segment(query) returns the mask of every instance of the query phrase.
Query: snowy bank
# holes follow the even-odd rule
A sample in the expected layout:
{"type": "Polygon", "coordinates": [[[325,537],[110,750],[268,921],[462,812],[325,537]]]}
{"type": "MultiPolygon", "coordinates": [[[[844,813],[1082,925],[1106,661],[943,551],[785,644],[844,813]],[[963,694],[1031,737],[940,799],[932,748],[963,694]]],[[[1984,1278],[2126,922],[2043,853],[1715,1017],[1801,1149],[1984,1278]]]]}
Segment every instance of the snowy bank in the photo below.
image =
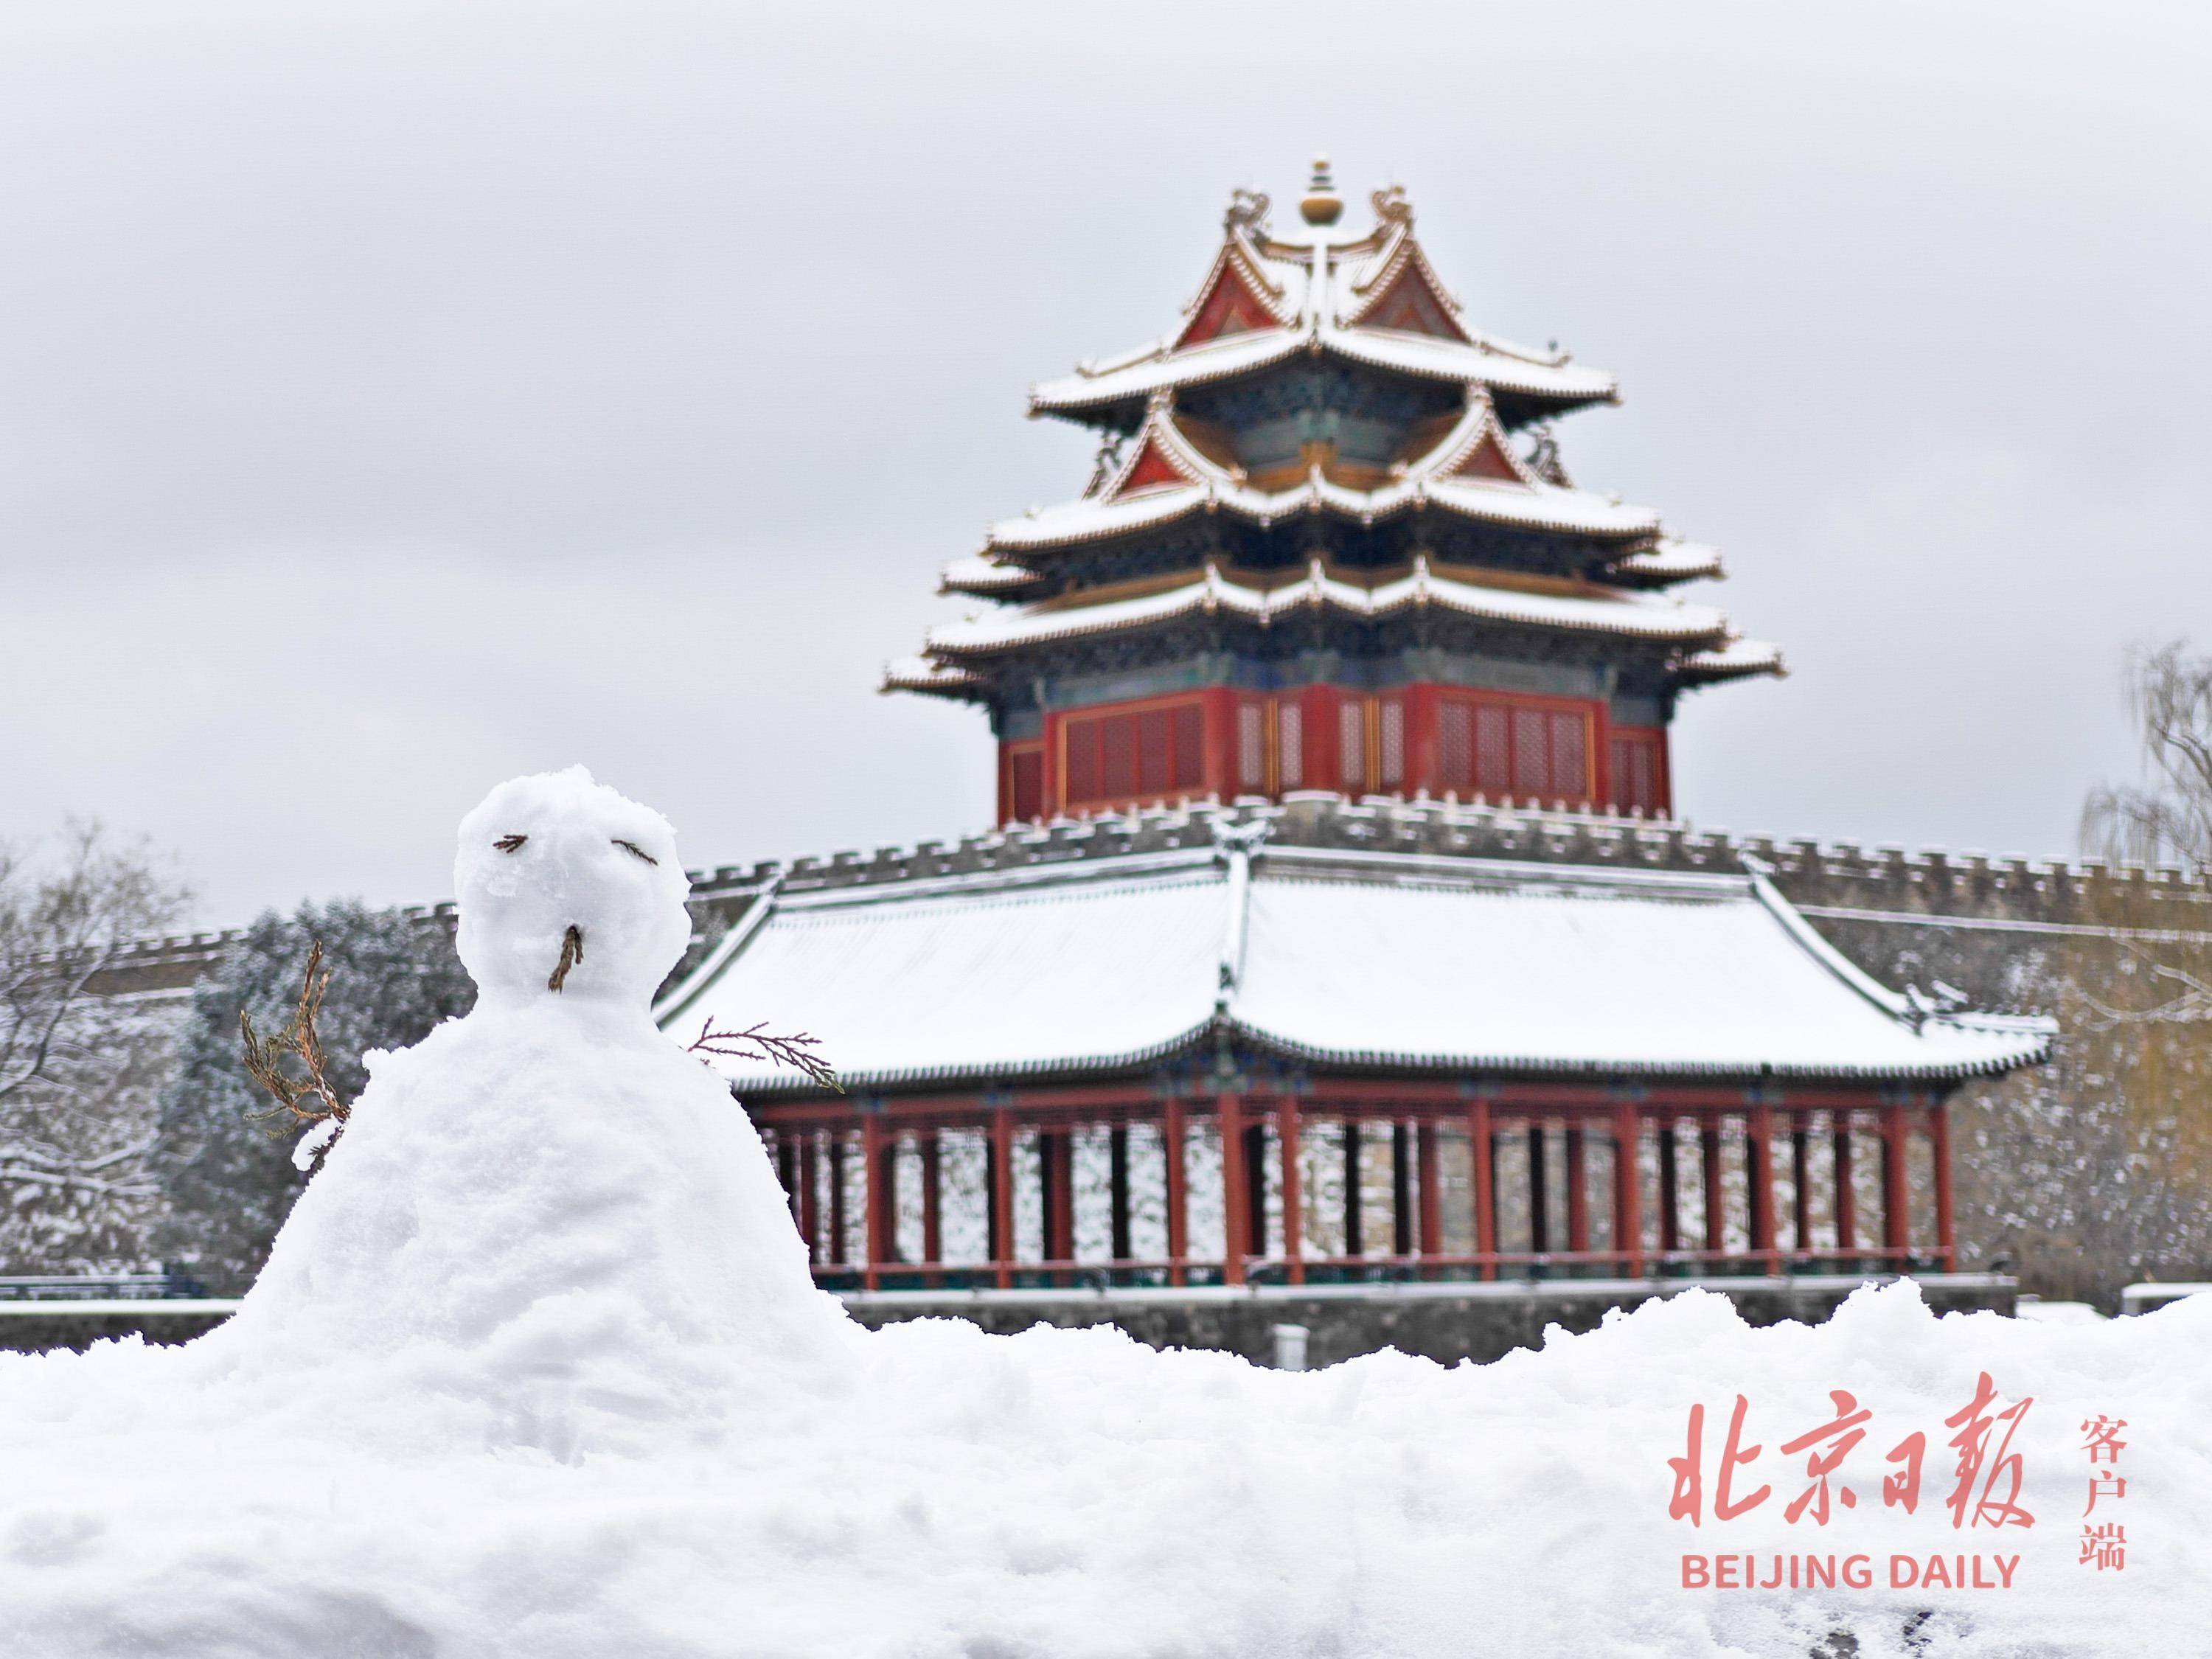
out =
{"type": "Polygon", "coordinates": [[[463,825],[461,950],[483,992],[477,1011],[373,1067],[372,1082],[236,1320],[184,1349],[124,1342],[0,1364],[0,1651],[33,1655],[745,1655],[1806,1654],[1831,1630],[1855,1631],[1865,1654],[1981,1655],[2199,1652],[2212,1599],[2211,1298],[2096,1326],[1930,1315],[1910,1284],[1862,1292],[1825,1327],[1747,1328],[1724,1298],[1694,1291],[1481,1368],[1376,1354],[1313,1374],[1274,1373],[1218,1353],[1155,1353],[1108,1329],[991,1337],[949,1320],[863,1331],[814,1287],[761,1144],[713,1076],[652,1029],[646,1000],[684,943],[682,868],[665,822],[574,773],[503,785],[463,825]]]}

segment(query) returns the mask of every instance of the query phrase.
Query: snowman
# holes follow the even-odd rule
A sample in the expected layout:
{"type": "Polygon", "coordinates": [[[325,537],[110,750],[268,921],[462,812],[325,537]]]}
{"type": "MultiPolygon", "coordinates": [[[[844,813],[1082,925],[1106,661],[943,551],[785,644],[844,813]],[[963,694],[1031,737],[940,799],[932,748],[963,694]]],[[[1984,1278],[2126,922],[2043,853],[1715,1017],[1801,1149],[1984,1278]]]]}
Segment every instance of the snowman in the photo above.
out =
{"type": "Polygon", "coordinates": [[[370,1079],[325,1166],[295,1206],[240,1313],[210,1340],[242,1373],[381,1367],[391,1389],[445,1401],[447,1435],[477,1419],[489,1442],[532,1446],[559,1457],[718,1437],[751,1389],[823,1387],[855,1334],[836,1302],[816,1290],[781,1190],[751,1123],[714,1074],[655,1029],[651,999],[689,943],[688,884],[668,822],[574,769],[502,783],[462,822],[455,870],[460,957],[479,989],[475,1008],[407,1051],[368,1056],[370,1079]]]}

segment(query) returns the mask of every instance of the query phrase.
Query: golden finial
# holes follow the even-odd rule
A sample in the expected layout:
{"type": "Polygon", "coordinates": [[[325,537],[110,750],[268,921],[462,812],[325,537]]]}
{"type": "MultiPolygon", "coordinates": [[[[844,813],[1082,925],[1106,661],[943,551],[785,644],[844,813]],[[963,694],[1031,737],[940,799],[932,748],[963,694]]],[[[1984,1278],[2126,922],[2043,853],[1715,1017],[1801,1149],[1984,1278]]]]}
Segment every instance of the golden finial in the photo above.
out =
{"type": "Polygon", "coordinates": [[[1322,155],[1316,157],[1308,191],[1300,203],[1300,211],[1305,222],[1318,228],[1334,224],[1341,215],[1344,204],[1336,192],[1328,157],[1322,155]]]}

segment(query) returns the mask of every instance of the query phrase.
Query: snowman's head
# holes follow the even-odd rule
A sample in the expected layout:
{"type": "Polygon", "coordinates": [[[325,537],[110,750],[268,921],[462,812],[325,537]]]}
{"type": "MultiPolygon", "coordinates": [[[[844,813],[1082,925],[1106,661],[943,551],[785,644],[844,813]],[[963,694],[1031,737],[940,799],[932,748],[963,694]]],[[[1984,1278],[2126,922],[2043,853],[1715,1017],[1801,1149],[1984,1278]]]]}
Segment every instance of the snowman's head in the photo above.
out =
{"type": "Polygon", "coordinates": [[[667,820],[594,781],[581,766],[562,772],[516,778],[499,786],[462,822],[454,875],[459,910],[458,951],[486,1004],[497,1005],[551,999],[645,1006],[690,942],[690,925],[684,903],[690,887],[667,820]]]}

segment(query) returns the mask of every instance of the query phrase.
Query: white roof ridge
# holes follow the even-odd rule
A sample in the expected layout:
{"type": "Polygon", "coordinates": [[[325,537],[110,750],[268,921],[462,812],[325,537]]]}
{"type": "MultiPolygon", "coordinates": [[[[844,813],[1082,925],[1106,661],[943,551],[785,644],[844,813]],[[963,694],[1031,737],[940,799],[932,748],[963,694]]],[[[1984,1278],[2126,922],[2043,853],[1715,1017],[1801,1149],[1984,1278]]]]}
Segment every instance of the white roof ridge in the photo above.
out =
{"type": "Polygon", "coordinates": [[[1569,406],[1619,400],[1616,377],[1595,369],[1498,349],[1477,333],[1471,343],[1402,331],[1337,326],[1322,311],[1309,307],[1296,323],[1279,328],[1248,330],[1170,349],[1144,349],[1079,368],[1073,375],[1032,386],[1028,402],[1031,413],[1073,413],[1123,399],[1139,399],[1158,387],[1201,385],[1267,368],[1304,349],[1313,349],[1424,379],[1463,384],[1474,380],[1525,397],[1549,399],[1569,406]],[[1127,381],[1123,388],[1109,385],[1117,378],[1127,381]]]}
{"type": "Polygon", "coordinates": [[[1831,973],[1885,1013],[1918,1030],[1912,1006],[1906,998],[1885,988],[1842,955],[1793,907],[1771,880],[1772,867],[1753,854],[1738,848],[1737,857],[1746,872],[1750,888],[1761,904],[1797,945],[1831,973]]]}
{"type": "Polygon", "coordinates": [[[1075,366],[1075,374],[1085,378],[1097,378],[1167,355],[1170,348],[1170,337],[1164,336],[1103,358],[1079,360],[1075,366]]]}
{"type": "Polygon", "coordinates": [[[1081,545],[1152,527],[1212,503],[1264,526],[1318,503],[1367,522],[1427,501],[1484,522],[1504,522],[1551,534],[1632,538],[1660,532],[1656,509],[1613,503],[1591,492],[1539,483],[1525,484],[1418,471],[1366,491],[1307,475],[1285,489],[1270,492],[1257,489],[1206,461],[1206,475],[1182,485],[1150,488],[1115,498],[1091,495],[1058,504],[1038,514],[1000,520],[990,526],[987,550],[1081,545]]]}
{"type": "Polygon", "coordinates": [[[926,643],[930,653],[993,652],[1166,620],[1200,606],[1224,608],[1264,618],[1305,602],[1328,604],[1353,615],[1371,618],[1414,599],[1496,621],[1672,640],[1684,645],[1725,640],[1729,625],[1725,612],[1668,595],[1625,588],[1601,587],[1596,592],[1561,595],[1468,582],[1452,576],[1413,571],[1368,589],[1331,574],[1316,555],[1304,580],[1270,588],[1241,583],[1209,563],[1170,585],[1137,594],[1067,605],[1059,600],[941,625],[929,631],[926,643]]]}
{"type": "Polygon", "coordinates": [[[763,927],[776,907],[786,873],[779,868],[768,874],[766,883],[744,913],[681,984],[653,1009],[651,1016],[656,1024],[665,1024],[685,1012],[726,965],[763,927]]]}
{"type": "Polygon", "coordinates": [[[1243,975],[1248,937],[1253,853],[1271,830],[1272,820],[1262,817],[1240,825],[1231,816],[1220,815],[1212,822],[1217,856],[1227,865],[1224,926],[1218,963],[1215,1014],[1218,1020],[1232,1019],[1231,1011],[1243,975]]]}

